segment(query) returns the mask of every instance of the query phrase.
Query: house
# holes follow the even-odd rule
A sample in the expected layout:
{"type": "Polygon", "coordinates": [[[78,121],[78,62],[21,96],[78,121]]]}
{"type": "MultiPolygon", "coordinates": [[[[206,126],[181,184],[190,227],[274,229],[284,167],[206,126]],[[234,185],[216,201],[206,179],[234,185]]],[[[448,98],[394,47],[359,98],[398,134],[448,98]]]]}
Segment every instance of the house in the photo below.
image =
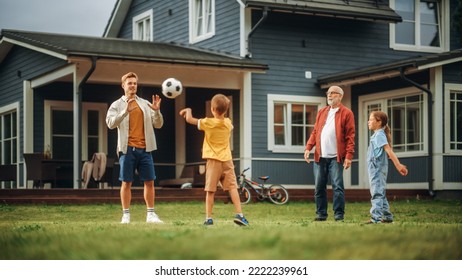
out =
{"type": "Polygon", "coordinates": [[[342,101],[356,113],[356,151],[353,165],[344,175],[347,189],[368,189],[365,159],[370,134],[367,128],[367,119],[370,112],[378,109],[387,112],[390,117],[394,151],[411,172],[404,178],[391,168],[389,175],[389,189],[427,189],[432,194],[462,191],[462,108],[462,36],[455,23],[461,22],[461,4],[456,0],[348,0],[303,1],[299,0],[216,0],[162,1],[118,0],[102,38],[3,30],[0,45],[0,114],[2,122],[11,123],[13,135],[6,132],[2,139],[2,163],[18,164],[18,187],[26,186],[22,153],[43,151],[49,144],[55,157],[73,161],[72,187],[79,188],[80,162],[97,150],[115,158],[116,132],[107,130],[104,123],[105,110],[121,93],[119,78],[126,72],[133,70],[140,75],[141,94],[144,98],[160,90],[161,81],[173,76],[182,81],[185,92],[175,100],[164,100],[161,107],[167,124],[156,133],[159,149],[154,154],[158,179],[180,176],[182,165],[201,163],[202,134],[178,117],[178,109],[190,106],[197,116],[206,116],[208,102],[216,92],[226,93],[233,102],[229,113],[235,125],[232,143],[237,172],[251,166],[251,175],[270,175],[272,183],[280,183],[290,188],[312,188],[314,184],[312,167],[303,160],[304,145],[314,124],[317,111],[326,104],[325,92],[330,85],[340,85],[346,93],[342,101]]]}

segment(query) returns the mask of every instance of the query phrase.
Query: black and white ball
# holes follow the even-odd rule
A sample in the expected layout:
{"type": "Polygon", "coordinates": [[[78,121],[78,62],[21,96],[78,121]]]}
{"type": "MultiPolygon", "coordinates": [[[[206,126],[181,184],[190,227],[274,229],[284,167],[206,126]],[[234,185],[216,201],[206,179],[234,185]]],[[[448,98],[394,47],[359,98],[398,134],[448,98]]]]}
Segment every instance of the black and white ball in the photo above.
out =
{"type": "Polygon", "coordinates": [[[172,99],[173,99],[179,96],[182,92],[183,88],[182,83],[178,80],[174,78],[167,78],[162,84],[162,94],[166,97],[172,99]]]}

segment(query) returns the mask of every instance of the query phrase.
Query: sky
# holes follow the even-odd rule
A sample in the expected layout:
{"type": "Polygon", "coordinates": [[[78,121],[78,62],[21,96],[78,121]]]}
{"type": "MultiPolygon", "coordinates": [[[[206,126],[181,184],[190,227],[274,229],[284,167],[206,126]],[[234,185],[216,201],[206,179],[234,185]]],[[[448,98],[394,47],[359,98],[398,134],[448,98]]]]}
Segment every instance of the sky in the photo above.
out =
{"type": "Polygon", "coordinates": [[[0,0],[0,29],[8,29],[43,32],[93,36],[102,37],[112,11],[117,0],[0,0]]]}

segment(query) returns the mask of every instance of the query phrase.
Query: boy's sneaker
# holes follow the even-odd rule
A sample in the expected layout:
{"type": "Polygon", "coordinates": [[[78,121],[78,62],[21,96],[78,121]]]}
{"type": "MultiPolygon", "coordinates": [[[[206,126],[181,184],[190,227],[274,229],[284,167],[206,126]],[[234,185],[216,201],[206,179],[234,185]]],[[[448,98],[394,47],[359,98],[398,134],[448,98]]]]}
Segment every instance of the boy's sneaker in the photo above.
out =
{"type": "Polygon", "coordinates": [[[394,222],[393,219],[382,219],[381,222],[384,223],[393,223],[394,222]]]}
{"type": "Polygon", "coordinates": [[[204,225],[206,226],[210,226],[213,225],[213,219],[207,219],[204,221],[204,225]]]}
{"type": "Polygon", "coordinates": [[[234,223],[238,224],[236,225],[245,226],[249,226],[249,223],[244,216],[240,216],[239,214],[236,214],[234,218],[234,223]]]}
{"type": "Polygon", "coordinates": [[[130,214],[123,214],[122,221],[121,219],[121,224],[129,224],[130,222],[130,214]]]}
{"type": "Polygon", "coordinates": [[[147,215],[146,222],[149,223],[153,223],[161,224],[165,223],[161,220],[159,218],[154,212],[151,212],[147,213],[147,215]]]}

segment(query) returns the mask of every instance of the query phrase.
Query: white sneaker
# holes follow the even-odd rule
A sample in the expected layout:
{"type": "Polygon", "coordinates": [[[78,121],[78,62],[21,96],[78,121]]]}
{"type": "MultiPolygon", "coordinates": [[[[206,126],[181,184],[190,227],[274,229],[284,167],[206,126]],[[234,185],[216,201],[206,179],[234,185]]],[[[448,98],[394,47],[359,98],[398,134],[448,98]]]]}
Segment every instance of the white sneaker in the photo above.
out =
{"type": "Polygon", "coordinates": [[[156,223],[160,224],[165,223],[161,220],[160,220],[158,216],[156,216],[158,215],[152,212],[150,212],[148,213],[147,214],[146,222],[149,223],[156,223]]]}
{"type": "Polygon", "coordinates": [[[129,224],[130,222],[130,214],[123,214],[122,221],[121,219],[121,224],[129,224]]]}

